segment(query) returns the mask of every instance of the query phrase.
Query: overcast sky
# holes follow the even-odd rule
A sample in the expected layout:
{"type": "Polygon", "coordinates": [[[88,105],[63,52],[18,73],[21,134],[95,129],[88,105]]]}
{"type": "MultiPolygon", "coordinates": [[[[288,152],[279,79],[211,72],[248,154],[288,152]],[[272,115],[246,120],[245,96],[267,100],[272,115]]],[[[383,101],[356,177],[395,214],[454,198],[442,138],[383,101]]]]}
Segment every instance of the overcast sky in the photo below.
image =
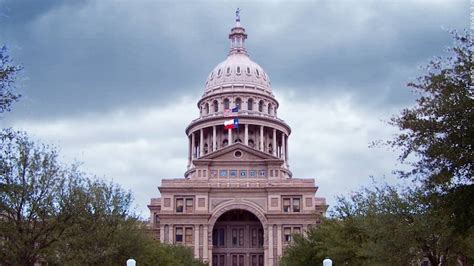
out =
{"type": "Polygon", "coordinates": [[[60,147],[63,161],[83,161],[83,170],[114,181],[133,192],[138,210],[146,217],[149,198],[160,196],[157,188],[163,178],[181,178],[187,168],[187,141],[184,130],[190,121],[198,116],[197,101],[203,92],[206,78],[214,66],[225,59],[228,49],[227,35],[234,23],[234,12],[237,7],[242,8],[241,21],[248,34],[247,48],[251,58],[262,66],[271,78],[274,93],[280,102],[279,114],[293,129],[289,142],[290,167],[295,177],[314,178],[319,187],[318,196],[326,197],[330,205],[335,203],[335,195],[346,195],[371,182],[371,176],[380,181],[397,182],[391,172],[400,167],[396,160],[398,154],[385,148],[369,148],[370,141],[390,138],[396,131],[384,122],[403,108],[414,104],[414,96],[405,85],[422,73],[421,67],[435,56],[445,55],[445,49],[453,43],[448,30],[463,30],[469,27],[469,1],[261,1],[198,1],[192,2],[137,0],[122,1],[36,0],[0,0],[0,43],[8,46],[16,63],[20,63],[26,68],[18,84],[23,97],[12,112],[0,117],[0,124],[28,131],[33,138],[60,147]]]}

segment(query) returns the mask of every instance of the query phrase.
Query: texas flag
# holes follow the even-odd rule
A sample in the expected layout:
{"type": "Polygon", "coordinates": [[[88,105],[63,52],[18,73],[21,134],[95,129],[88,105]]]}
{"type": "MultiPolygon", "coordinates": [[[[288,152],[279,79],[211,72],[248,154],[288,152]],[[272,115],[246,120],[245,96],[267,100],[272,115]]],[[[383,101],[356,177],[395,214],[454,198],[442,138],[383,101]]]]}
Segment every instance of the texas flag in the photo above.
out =
{"type": "Polygon", "coordinates": [[[239,122],[238,118],[232,118],[234,119],[226,120],[224,122],[224,128],[227,129],[231,129],[238,128],[239,124],[239,122]]]}

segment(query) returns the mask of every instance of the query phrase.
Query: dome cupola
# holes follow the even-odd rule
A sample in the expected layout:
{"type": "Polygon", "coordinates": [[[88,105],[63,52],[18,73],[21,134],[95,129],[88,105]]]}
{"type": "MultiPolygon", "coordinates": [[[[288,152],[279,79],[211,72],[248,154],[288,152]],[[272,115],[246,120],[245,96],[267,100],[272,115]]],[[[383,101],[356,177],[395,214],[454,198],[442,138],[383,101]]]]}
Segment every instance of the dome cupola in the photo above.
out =
{"type": "Polygon", "coordinates": [[[242,88],[253,89],[267,95],[272,95],[270,80],[268,76],[261,66],[250,59],[245,46],[245,40],[247,39],[247,35],[240,22],[240,16],[238,12],[236,12],[236,22],[229,35],[230,43],[230,48],[227,59],[217,65],[210,73],[206,82],[205,95],[220,91],[224,88],[242,88]]]}

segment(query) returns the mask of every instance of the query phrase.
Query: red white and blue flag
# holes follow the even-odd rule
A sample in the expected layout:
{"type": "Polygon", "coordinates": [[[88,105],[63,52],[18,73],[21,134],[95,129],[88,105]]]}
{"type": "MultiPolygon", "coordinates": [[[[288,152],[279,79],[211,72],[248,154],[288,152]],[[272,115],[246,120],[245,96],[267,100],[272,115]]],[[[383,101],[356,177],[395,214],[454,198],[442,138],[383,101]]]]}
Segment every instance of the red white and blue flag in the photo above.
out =
{"type": "Polygon", "coordinates": [[[234,129],[238,128],[239,124],[239,122],[238,118],[232,118],[234,119],[225,120],[224,123],[224,128],[227,129],[234,129]]]}
{"type": "Polygon", "coordinates": [[[236,116],[239,110],[239,107],[237,106],[231,109],[225,109],[224,112],[224,116],[236,116]]]}

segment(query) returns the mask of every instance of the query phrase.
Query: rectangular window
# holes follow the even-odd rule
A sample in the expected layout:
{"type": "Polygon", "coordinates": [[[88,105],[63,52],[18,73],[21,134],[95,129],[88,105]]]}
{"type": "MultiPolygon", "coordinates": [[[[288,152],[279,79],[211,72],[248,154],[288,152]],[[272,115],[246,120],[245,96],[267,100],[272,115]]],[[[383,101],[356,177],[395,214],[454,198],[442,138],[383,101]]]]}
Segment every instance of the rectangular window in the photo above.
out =
{"type": "Polygon", "coordinates": [[[239,255],[239,266],[244,266],[244,255],[239,255]]]}
{"type": "Polygon", "coordinates": [[[243,246],[244,244],[244,229],[239,229],[239,246],[243,246]]]}
{"type": "Polygon", "coordinates": [[[284,227],[284,242],[290,242],[291,240],[291,227],[284,227]]]}
{"type": "Polygon", "coordinates": [[[230,177],[237,177],[237,170],[230,170],[229,173],[230,177]]]}
{"type": "Polygon", "coordinates": [[[219,236],[218,241],[219,239],[218,243],[218,247],[219,246],[223,247],[225,244],[225,229],[223,228],[221,228],[217,231],[219,232],[218,235],[219,236]]]}
{"type": "Polygon", "coordinates": [[[249,172],[249,176],[252,177],[256,177],[256,170],[250,170],[249,172]]]}
{"type": "Polygon", "coordinates": [[[237,233],[238,233],[237,229],[232,229],[232,246],[237,246],[238,238],[237,233]]]}
{"type": "Polygon", "coordinates": [[[232,266],[239,266],[237,265],[238,257],[237,255],[236,255],[232,255],[232,266]]]}
{"type": "Polygon", "coordinates": [[[257,233],[257,229],[252,229],[251,232],[251,239],[252,239],[251,241],[252,247],[256,247],[257,245],[257,238],[258,240],[257,233]]]}
{"type": "Polygon", "coordinates": [[[297,235],[301,234],[301,228],[299,227],[294,227],[293,230],[293,235],[299,234],[297,235]]]}
{"type": "Polygon", "coordinates": [[[291,199],[289,198],[283,198],[283,212],[290,212],[291,203],[291,199]]]}
{"type": "Polygon", "coordinates": [[[265,177],[266,175],[266,174],[265,170],[260,170],[259,173],[260,178],[261,177],[265,177]]]}
{"type": "Polygon", "coordinates": [[[300,212],[300,198],[293,198],[293,212],[300,212]]]}
{"type": "Polygon", "coordinates": [[[220,170],[219,175],[221,177],[227,177],[227,170],[220,170]]]}
{"type": "Polygon", "coordinates": [[[258,260],[258,255],[252,255],[252,260],[251,265],[254,266],[258,266],[257,262],[258,260]]]}
{"type": "Polygon", "coordinates": [[[183,198],[177,198],[176,201],[176,212],[181,213],[183,212],[183,208],[184,202],[183,198]]]}
{"type": "Polygon", "coordinates": [[[185,230],[185,243],[188,244],[192,244],[193,242],[193,228],[189,227],[188,226],[185,230]]]}
{"type": "Polygon", "coordinates": [[[263,229],[259,229],[258,232],[258,245],[259,247],[263,247],[264,239],[264,234],[263,229]]]}
{"type": "Polygon", "coordinates": [[[193,207],[193,198],[187,198],[186,201],[186,212],[189,213],[193,212],[194,208],[193,207]]]}
{"type": "Polygon", "coordinates": [[[181,227],[176,227],[175,236],[175,242],[178,243],[182,243],[183,241],[183,228],[181,227]]]}

